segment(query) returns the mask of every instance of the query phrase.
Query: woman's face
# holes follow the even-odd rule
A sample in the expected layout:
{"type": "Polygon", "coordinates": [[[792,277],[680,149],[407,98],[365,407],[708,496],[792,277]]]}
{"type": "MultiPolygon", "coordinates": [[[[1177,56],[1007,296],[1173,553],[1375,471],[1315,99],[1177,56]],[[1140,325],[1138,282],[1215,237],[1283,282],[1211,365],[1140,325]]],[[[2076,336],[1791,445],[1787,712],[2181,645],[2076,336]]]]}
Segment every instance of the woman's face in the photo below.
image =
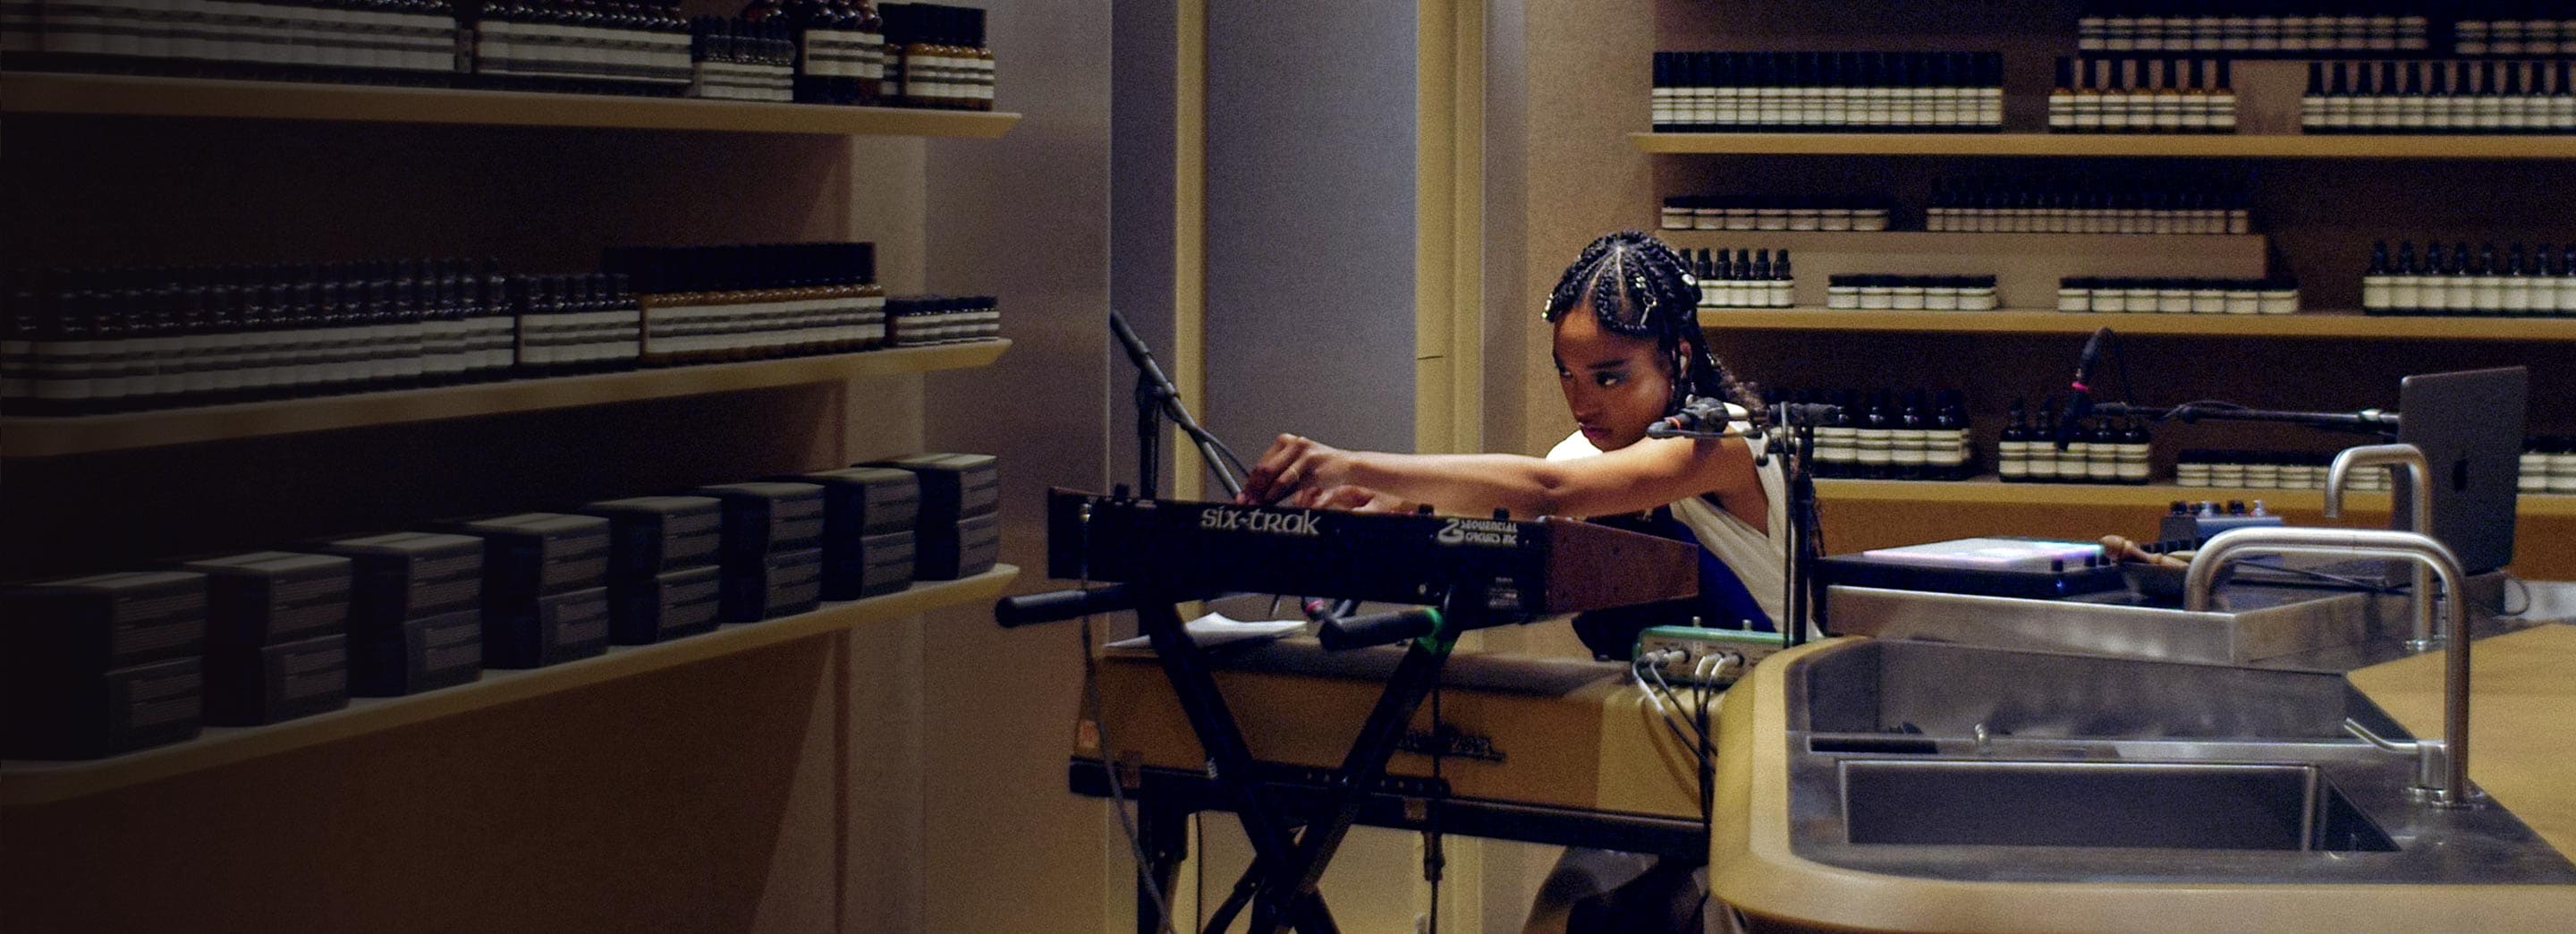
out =
{"type": "Polygon", "coordinates": [[[1582,304],[1564,313],[1554,325],[1554,359],[1562,392],[1583,436],[1597,449],[1607,452],[1639,442],[1652,423],[1665,416],[1674,378],[1652,339],[1624,336],[1602,329],[1590,305],[1582,304]]]}

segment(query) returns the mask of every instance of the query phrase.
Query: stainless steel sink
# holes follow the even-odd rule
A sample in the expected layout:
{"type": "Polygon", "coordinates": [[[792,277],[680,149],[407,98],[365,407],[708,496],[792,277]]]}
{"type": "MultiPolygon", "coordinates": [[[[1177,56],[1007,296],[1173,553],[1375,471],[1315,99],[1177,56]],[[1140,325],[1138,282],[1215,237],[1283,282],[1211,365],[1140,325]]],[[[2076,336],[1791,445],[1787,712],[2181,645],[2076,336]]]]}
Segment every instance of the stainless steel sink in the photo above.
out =
{"type": "Polygon", "coordinates": [[[2415,764],[2344,734],[2347,716],[2386,736],[2403,731],[2338,675],[2054,654],[1921,642],[1863,639],[1801,657],[1787,669],[1792,850],[1820,863],[1891,874],[1970,880],[2055,881],[2379,883],[2396,882],[2576,884],[2576,868],[2503,807],[2455,810],[2418,807],[2406,797],[2415,764]]]}
{"type": "Polygon", "coordinates": [[[2310,764],[1867,760],[1841,762],[1842,793],[1850,843],[1886,844],[2318,851],[2391,851],[2396,845],[2310,764]]]}

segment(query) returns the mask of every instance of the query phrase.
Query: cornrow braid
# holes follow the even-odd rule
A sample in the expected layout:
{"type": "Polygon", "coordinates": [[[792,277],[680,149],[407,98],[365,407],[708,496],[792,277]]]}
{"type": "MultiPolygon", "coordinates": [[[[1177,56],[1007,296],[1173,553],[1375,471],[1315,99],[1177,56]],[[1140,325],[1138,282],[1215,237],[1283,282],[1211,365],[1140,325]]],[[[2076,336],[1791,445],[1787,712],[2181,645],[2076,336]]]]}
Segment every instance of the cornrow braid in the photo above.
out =
{"type": "Polygon", "coordinates": [[[1552,324],[1577,307],[1589,306],[1603,329],[1628,337],[1654,340],[1674,374],[1688,376],[1674,379],[1665,414],[1678,413],[1692,397],[1719,399],[1744,407],[1757,425],[1764,420],[1764,408],[1749,386],[1736,380],[1708,348],[1695,312],[1701,291],[1678,254],[1657,239],[1640,231],[1628,230],[1605,235],[1591,242],[1564,272],[1543,309],[1543,318],[1552,324]]]}

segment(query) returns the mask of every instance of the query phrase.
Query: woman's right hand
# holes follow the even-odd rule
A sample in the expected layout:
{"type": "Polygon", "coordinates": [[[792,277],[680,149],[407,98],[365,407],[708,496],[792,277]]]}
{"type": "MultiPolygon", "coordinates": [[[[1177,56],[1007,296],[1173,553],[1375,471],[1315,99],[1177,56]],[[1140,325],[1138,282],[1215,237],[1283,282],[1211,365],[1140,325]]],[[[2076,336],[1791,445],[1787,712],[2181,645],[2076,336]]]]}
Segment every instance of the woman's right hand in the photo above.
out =
{"type": "Polygon", "coordinates": [[[1261,505],[1272,503],[1306,490],[1325,490],[1345,484],[1351,459],[1350,453],[1298,435],[1282,433],[1245,476],[1243,491],[1237,498],[1238,504],[1261,505]]]}
{"type": "Polygon", "coordinates": [[[1290,497],[1287,504],[1301,508],[1324,509],[1368,513],[1403,513],[1413,511],[1413,504],[1391,494],[1360,486],[1346,484],[1328,488],[1309,488],[1290,497]]]}

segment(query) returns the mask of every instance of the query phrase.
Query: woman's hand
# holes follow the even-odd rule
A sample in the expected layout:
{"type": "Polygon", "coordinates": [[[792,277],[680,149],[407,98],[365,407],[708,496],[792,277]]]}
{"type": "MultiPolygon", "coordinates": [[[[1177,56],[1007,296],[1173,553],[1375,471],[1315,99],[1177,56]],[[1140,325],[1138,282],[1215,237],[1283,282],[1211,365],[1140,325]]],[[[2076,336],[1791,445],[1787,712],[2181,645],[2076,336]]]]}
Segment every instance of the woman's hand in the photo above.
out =
{"type": "Polygon", "coordinates": [[[1259,459],[1245,478],[1244,489],[1236,501],[1243,504],[1268,504],[1305,490],[1327,491],[1347,484],[1353,454],[1294,434],[1281,434],[1259,459]]]}
{"type": "Polygon", "coordinates": [[[1367,513],[1404,513],[1413,511],[1413,504],[1393,495],[1369,488],[1348,484],[1326,488],[1309,487],[1288,498],[1289,505],[1305,508],[1338,510],[1367,513]]]}

